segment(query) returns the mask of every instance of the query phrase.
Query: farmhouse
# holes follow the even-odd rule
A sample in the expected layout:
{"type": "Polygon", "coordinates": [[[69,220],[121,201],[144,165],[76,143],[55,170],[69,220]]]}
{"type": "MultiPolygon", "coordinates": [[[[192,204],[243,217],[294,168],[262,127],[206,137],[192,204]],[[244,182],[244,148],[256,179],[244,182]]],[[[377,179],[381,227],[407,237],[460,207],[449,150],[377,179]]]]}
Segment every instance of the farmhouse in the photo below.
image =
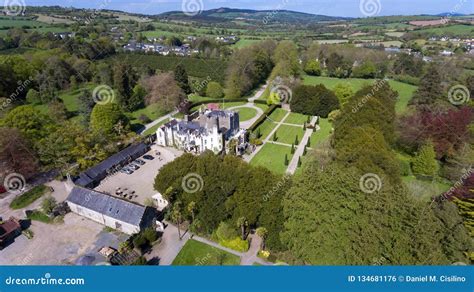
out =
{"type": "Polygon", "coordinates": [[[143,229],[152,225],[158,215],[156,210],[152,208],[139,205],[109,195],[85,188],[75,186],[71,191],[66,201],[72,212],[76,213],[106,226],[128,234],[134,234],[139,232],[143,229]]]}
{"type": "Polygon", "coordinates": [[[149,151],[149,146],[144,143],[139,143],[141,144],[132,145],[113,155],[108,158],[100,163],[88,169],[79,175],[79,178],[75,180],[75,184],[83,187],[92,188],[96,186],[109,174],[116,171],[123,166],[131,162],[144,154],[149,151]]]}
{"type": "Polygon", "coordinates": [[[188,116],[182,121],[172,120],[158,128],[156,135],[157,139],[156,144],[163,146],[171,146],[188,152],[201,153],[208,150],[218,153],[222,151],[226,151],[226,146],[229,147],[231,139],[235,141],[235,146],[239,152],[247,143],[245,130],[240,128],[239,116],[237,112],[222,110],[216,110],[209,109],[199,112],[199,116],[193,121],[190,121],[188,116]]]}

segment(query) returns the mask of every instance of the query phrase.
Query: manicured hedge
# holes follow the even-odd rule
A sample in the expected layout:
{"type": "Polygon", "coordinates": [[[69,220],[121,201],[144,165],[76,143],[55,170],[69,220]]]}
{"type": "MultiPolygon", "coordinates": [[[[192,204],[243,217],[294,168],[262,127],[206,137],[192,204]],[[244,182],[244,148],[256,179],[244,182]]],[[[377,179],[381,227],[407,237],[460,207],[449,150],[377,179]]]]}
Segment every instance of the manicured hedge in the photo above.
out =
{"type": "Polygon", "coordinates": [[[277,108],[281,107],[281,105],[277,104],[272,104],[274,105],[270,105],[268,109],[253,123],[248,129],[249,131],[253,131],[261,124],[266,120],[267,116],[268,116],[277,108]]]}

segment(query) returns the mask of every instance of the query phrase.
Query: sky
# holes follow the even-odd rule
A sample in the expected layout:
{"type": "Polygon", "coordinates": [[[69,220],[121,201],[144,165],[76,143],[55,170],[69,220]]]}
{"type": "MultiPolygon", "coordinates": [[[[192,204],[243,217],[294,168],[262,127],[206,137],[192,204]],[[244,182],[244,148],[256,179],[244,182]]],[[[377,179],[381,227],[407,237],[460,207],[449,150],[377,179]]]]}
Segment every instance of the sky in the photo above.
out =
{"type": "Polygon", "coordinates": [[[157,14],[168,11],[178,11],[183,10],[183,7],[192,7],[191,9],[205,10],[222,7],[252,9],[261,10],[270,10],[283,9],[323,15],[353,17],[360,17],[378,15],[405,15],[428,14],[451,13],[474,14],[474,0],[3,0],[5,3],[22,1],[28,5],[34,6],[51,5],[58,5],[66,7],[105,9],[111,9],[144,14],[157,14]]]}

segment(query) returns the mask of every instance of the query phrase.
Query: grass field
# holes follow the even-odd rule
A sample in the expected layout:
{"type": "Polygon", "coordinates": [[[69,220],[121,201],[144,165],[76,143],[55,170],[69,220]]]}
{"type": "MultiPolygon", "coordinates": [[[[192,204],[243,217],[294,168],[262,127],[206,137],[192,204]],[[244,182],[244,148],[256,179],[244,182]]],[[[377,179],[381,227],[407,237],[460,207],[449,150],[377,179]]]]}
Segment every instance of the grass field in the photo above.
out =
{"type": "Polygon", "coordinates": [[[257,111],[255,109],[248,107],[244,107],[240,108],[234,110],[239,113],[239,115],[240,122],[246,121],[251,119],[255,117],[257,115],[257,111]]]}
{"type": "MultiPolygon", "coordinates": [[[[282,125],[280,126],[279,126],[276,132],[275,131],[277,138],[276,142],[278,142],[288,144],[293,144],[295,143],[295,139],[298,138],[298,145],[302,138],[303,138],[304,132],[303,128],[301,127],[286,125],[282,125]]],[[[274,137],[270,137],[271,140],[274,137]]]]}
{"type": "Polygon", "coordinates": [[[189,240],[184,246],[179,253],[171,265],[183,266],[204,265],[239,265],[240,261],[239,257],[203,243],[193,240],[189,240]]]}
{"type": "Polygon", "coordinates": [[[272,112],[269,117],[272,120],[276,122],[280,122],[285,116],[288,112],[280,108],[278,108],[272,112]]]}
{"type": "MultiPolygon", "coordinates": [[[[337,84],[342,83],[348,83],[352,86],[354,91],[357,91],[366,85],[371,85],[376,81],[373,79],[362,79],[354,78],[342,79],[327,77],[304,76],[304,84],[309,85],[315,85],[322,84],[328,88],[332,90],[337,84]]],[[[408,103],[412,97],[417,88],[416,86],[411,85],[393,80],[389,80],[389,83],[392,88],[399,93],[399,98],[396,104],[396,109],[397,113],[403,113],[407,107],[408,103]]]]}
{"type": "Polygon", "coordinates": [[[250,164],[254,166],[261,166],[266,168],[275,173],[280,174],[284,174],[288,166],[284,164],[285,154],[287,155],[288,161],[291,161],[293,154],[291,154],[291,148],[287,146],[268,143],[266,143],[256,156],[250,161],[250,164]]]}
{"type": "Polygon", "coordinates": [[[240,39],[236,44],[232,45],[232,47],[237,48],[241,48],[245,47],[261,42],[262,40],[243,39],[240,39]]]}
{"type": "Polygon", "coordinates": [[[326,119],[321,118],[319,122],[320,130],[317,131],[312,134],[310,138],[310,147],[314,147],[318,145],[318,144],[327,140],[331,134],[332,124],[326,119]]]}
{"type": "Polygon", "coordinates": [[[290,114],[284,121],[284,123],[295,124],[302,125],[307,122],[308,118],[308,116],[302,114],[296,113],[290,113],[290,114]]]}
{"type": "Polygon", "coordinates": [[[153,104],[146,107],[127,114],[128,118],[129,118],[131,123],[141,123],[138,119],[141,115],[145,115],[152,120],[154,120],[164,115],[165,115],[166,112],[164,111],[155,104],[153,104]]]}

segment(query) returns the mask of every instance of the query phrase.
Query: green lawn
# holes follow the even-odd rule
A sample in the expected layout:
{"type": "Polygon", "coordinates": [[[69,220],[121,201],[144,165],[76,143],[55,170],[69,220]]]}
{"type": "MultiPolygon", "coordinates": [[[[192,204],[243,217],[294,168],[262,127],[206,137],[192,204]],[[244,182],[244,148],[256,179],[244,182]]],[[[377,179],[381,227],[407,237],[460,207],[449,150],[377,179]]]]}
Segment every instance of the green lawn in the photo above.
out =
{"type": "Polygon", "coordinates": [[[277,125],[269,120],[267,120],[261,124],[257,129],[259,129],[261,135],[260,139],[265,139],[276,126],[277,125]]]}
{"type": "MultiPolygon", "coordinates": [[[[298,144],[300,143],[302,138],[303,138],[304,132],[303,128],[301,127],[286,125],[281,125],[276,131],[277,140],[275,141],[278,142],[287,144],[291,144],[295,143],[295,138],[298,137],[298,144]]],[[[273,140],[273,137],[270,137],[271,140],[273,140]]]]}
{"type": "Polygon", "coordinates": [[[186,243],[177,256],[171,265],[183,266],[202,265],[240,265],[240,258],[235,255],[228,253],[224,251],[200,242],[191,239],[186,243]]]}
{"type": "Polygon", "coordinates": [[[84,89],[85,89],[89,90],[92,94],[92,92],[97,85],[95,84],[85,84],[87,85],[83,85],[81,88],[70,90],[66,90],[59,93],[59,97],[63,102],[68,112],[77,112],[79,108],[78,98],[81,94],[84,89]]]}
{"type": "Polygon", "coordinates": [[[318,145],[318,144],[327,140],[331,134],[332,124],[326,119],[321,118],[319,121],[320,130],[317,131],[312,134],[310,138],[310,147],[314,147],[318,145]]]}
{"type": "Polygon", "coordinates": [[[288,112],[280,108],[276,108],[270,115],[269,118],[274,121],[276,122],[280,122],[285,116],[288,112]]]}
{"type": "Polygon", "coordinates": [[[257,110],[253,109],[255,108],[246,107],[242,107],[242,108],[235,109],[239,114],[240,123],[241,122],[246,121],[251,119],[255,117],[257,114],[257,110]]]}
{"type": "Polygon", "coordinates": [[[265,104],[255,103],[253,104],[257,107],[258,107],[264,111],[265,111],[267,110],[269,106],[265,104]]]}
{"type": "Polygon", "coordinates": [[[156,125],[143,132],[142,134],[146,136],[148,135],[152,135],[152,134],[156,133],[157,129],[164,124],[169,121],[169,120],[164,119],[166,120],[162,121],[156,125]]]}
{"type": "Polygon", "coordinates": [[[127,115],[131,121],[132,125],[134,123],[141,123],[138,119],[141,115],[145,115],[152,120],[155,120],[160,117],[166,114],[166,112],[164,111],[155,104],[153,104],[146,107],[127,114],[127,115]]]}
{"type": "Polygon", "coordinates": [[[301,114],[297,113],[290,113],[290,115],[283,121],[286,123],[302,125],[308,120],[308,116],[306,115],[301,114]]]}
{"type": "Polygon", "coordinates": [[[275,173],[280,174],[284,174],[288,166],[284,164],[285,154],[287,154],[288,160],[290,162],[293,155],[290,147],[276,144],[266,143],[256,156],[250,161],[250,164],[254,166],[261,166],[266,168],[275,173]]]}
{"type": "MultiPolygon", "coordinates": [[[[354,91],[358,91],[360,89],[365,85],[369,85],[374,83],[376,81],[373,79],[361,79],[355,78],[341,79],[328,77],[310,76],[306,75],[304,78],[304,84],[309,85],[315,85],[322,84],[328,88],[332,90],[337,84],[342,83],[348,83],[352,86],[354,91]]],[[[411,85],[393,80],[389,80],[389,83],[392,88],[399,93],[399,98],[396,104],[396,113],[403,113],[406,108],[408,103],[412,97],[417,88],[416,86],[411,85]]]]}

